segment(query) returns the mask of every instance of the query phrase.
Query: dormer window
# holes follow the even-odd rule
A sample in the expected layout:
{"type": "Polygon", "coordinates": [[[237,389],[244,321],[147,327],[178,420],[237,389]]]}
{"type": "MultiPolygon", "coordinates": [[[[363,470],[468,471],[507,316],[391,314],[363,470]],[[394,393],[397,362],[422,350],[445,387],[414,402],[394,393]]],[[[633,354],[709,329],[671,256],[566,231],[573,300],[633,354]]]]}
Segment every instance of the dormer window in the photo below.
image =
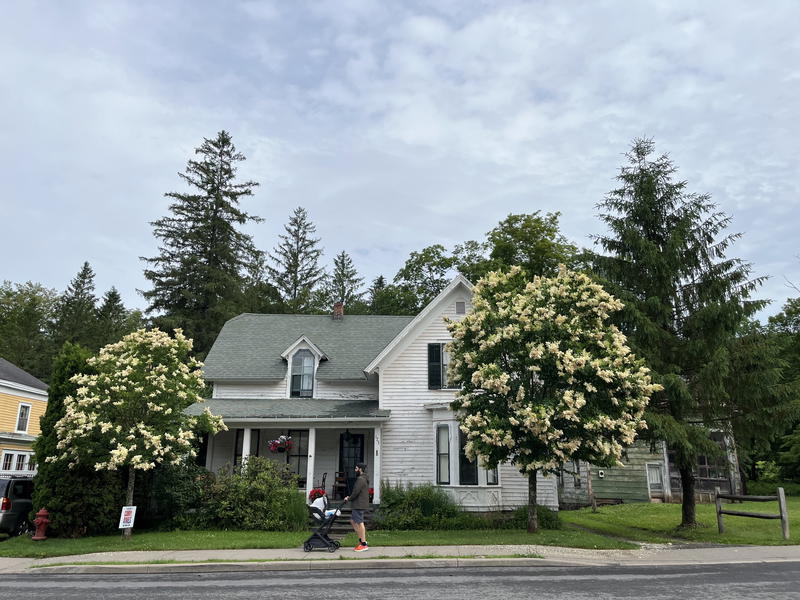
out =
{"type": "Polygon", "coordinates": [[[296,397],[309,398],[313,397],[313,389],[315,362],[315,358],[311,351],[304,349],[300,349],[294,355],[292,359],[291,380],[291,388],[290,397],[296,397]]]}

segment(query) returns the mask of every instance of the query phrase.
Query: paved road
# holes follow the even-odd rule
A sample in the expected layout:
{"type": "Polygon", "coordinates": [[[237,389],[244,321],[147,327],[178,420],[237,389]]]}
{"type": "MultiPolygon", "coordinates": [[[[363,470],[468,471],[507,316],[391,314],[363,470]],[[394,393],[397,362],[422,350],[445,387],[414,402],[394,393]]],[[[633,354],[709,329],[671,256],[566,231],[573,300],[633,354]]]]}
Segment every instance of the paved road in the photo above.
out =
{"type": "Polygon", "coordinates": [[[429,598],[444,600],[469,598],[507,600],[519,598],[542,600],[603,600],[616,598],[657,600],[694,597],[706,600],[765,600],[800,599],[800,562],[690,567],[580,567],[441,569],[425,569],[316,572],[290,572],[142,575],[49,575],[41,573],[3,576],[0,580],[0,594],[16,600],[126,599],[213,600],[276,598],[287,600],[316,598],[403,599],[423,600],[429,598]]]}

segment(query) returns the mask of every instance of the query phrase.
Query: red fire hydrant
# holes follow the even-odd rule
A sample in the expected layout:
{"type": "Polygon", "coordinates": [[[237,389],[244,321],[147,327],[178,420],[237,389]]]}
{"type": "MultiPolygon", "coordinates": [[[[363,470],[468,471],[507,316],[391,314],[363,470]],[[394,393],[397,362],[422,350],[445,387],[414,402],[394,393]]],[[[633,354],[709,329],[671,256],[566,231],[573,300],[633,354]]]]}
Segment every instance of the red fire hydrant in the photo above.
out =
{"type": "Polygon", "coordinates": [[[35,534],[31,539],[35,541],[47,540],[46,529],[50,522],[48,511],[43,507],[37,514],[36,519],[33,521],[36,526],[36,530],[35,534]]]}

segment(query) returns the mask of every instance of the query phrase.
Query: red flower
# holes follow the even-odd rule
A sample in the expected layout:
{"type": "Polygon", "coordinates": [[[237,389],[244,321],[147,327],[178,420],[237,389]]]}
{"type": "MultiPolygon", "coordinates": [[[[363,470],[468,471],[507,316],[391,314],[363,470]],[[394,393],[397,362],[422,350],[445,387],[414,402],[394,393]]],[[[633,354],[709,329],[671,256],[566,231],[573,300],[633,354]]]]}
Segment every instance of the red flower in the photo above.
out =
{"type": "Polygon", "coordinates": [[[313,488],[309,493],[309,500],[313,502],[315,500],[320,497],[324,496],[326,493],[324,489],[320,488],[313,488]]]}

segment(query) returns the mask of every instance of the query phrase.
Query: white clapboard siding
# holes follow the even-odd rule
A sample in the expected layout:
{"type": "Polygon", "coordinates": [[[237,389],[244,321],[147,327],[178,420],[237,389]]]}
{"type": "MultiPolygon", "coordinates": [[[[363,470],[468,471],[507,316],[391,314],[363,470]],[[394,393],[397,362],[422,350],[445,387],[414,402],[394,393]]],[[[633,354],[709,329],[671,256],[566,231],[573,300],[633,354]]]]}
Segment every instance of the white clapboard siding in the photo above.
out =
{"type": "Polygon", "coordinates": [[[454,390],[428,390],[427,369],[427,347],[429,343],[446,342],[451,338],[443,320],[444,315],[455,318],[455,300],[467,301],[468,297],[461,288],[457,288],[443,300],[440,309],[419,325],[417,330],[410,333],[411,338],[399,348],[397,355],[386,357],[390,363],[380,369],[380,408],[391,410],[391,418],[384,426],[382,443],[383,451],[381,474],[383,479],[391,483],[431,483],[434,479],[434,467],[435,463],[433,425],[431,412],[423,406],[432,403],[453,401],[454,390]]]}
{"type": "Polygon", "coordinates": [[[214,383],[214,389],[213,396],[220,399],[231,398],[239,399],[278,398],[286,397],[286,385],[285,380],[267,381],[256,383],[214,383]]]}
{"type": "MultiPolygon", "coordinates": [[[[435,481],[435,439],[431,411],[425,408],[425,404],[448,403],[454,398],[454,390],[429,390],[427,376],[427,351],[429,343],[446,342],[452,339],[442,318],[458,318],[455,313],[455,301],[466,301],[468,312],[471,308],[468,294],[459,286],[443,299],[438,309],[409,334],[409,339],[399,346],[395,356],[390,354],[380,372],[380,408],[391,410],[391,419],[383,426],[382,479],[390,483],[429,483],[435,481]]],[[[500,465],[500,508],[510,508],[528,504],[528,481],[512,465],[500,465]]],[[[558,504],[556,478],[540,476],[537,480],[538,503],[557,510],[558,504]]],[[[448,492],[458,500],[460,494],[464,496],[464,507],[479,509],[494,508],[473,505],[467,498],[469,491],[463,486],[459,488],[449,488],[448,492]]]]}

